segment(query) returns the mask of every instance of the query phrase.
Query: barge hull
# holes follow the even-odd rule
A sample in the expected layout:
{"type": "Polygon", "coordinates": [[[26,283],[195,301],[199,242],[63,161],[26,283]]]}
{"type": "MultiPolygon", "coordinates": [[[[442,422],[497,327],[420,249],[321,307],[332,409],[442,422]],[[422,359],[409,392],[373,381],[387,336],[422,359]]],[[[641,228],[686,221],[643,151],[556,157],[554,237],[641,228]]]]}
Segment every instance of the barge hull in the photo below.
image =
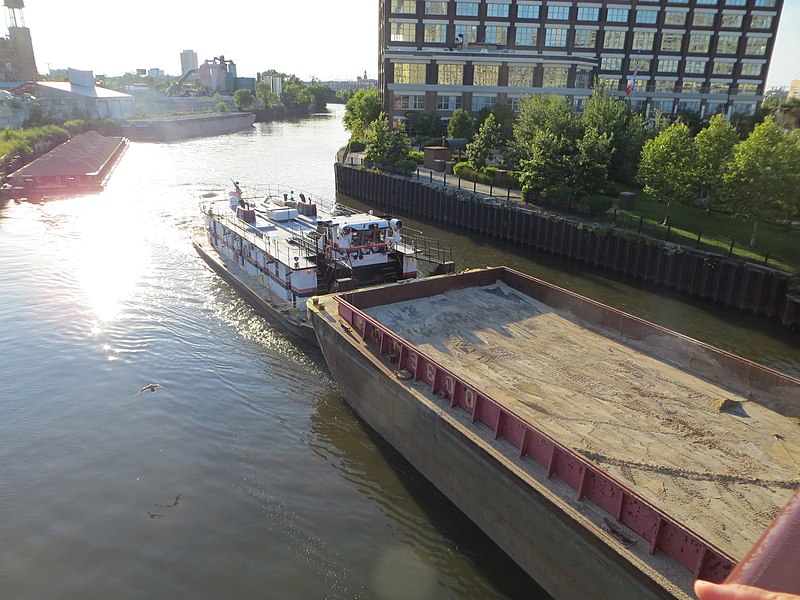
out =
{"type": "Polygon", "coordinates": [[[397,450],[424,476],[443,493],[554,598],[614,598],[619,600],[649,598],[688,598],[689,577],[680,588],[650,566],[627,554],[621,544],[616,552],[608,550],[616,544],[611,536],[584,517],[557,493],[527,478],[511,457],[505,455],[476,432],[467,422],[445,412],[444,404],[409,391],[383,363],[365,354],[362,341],[346,333],[328,311],[336,311],[335,302],[328,302],[324,311],[312,310],[310,315],[327,363],[349,405],[372,428],[397,450]]]}

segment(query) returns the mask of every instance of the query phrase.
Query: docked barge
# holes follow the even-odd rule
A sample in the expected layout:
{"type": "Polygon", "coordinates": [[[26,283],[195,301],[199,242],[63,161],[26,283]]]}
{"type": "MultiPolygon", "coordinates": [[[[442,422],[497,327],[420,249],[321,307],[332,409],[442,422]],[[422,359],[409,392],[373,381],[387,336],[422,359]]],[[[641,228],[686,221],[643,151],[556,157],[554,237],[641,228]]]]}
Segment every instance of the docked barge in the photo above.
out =
{"type": "Polygon", "coordinates": [[[800,483],[800,381],[796,379],[507,268],[494,268],[315,298],[308,305],[308,314],[329,367],[349,405],[555,598],[691,598],[694,578],[722,582],[760,537],[800,483]]]}

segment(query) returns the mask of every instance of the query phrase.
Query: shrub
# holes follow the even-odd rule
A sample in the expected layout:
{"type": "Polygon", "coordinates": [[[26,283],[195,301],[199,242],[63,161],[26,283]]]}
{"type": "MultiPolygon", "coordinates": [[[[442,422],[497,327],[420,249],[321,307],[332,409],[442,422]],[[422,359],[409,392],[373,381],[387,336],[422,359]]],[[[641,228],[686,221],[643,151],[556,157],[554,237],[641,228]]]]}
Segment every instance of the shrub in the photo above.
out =
{"type": "Polygon", "coordinates": [[[406,173],[410,173],[415,171],[417,167],[417,162],[412,159],[404,159],[396,161],[395,165],[398,171],[402,171],[406,173]]]}
{"type": "Polygon", "coordinates": [[[63,127],[68,131],[71,136],[87,131],[89,124],[85,119],[75,119],[64,122],[63,127]]]}
{"type": "Polygon", "coordinates": [[[421,148],[428,146],[442,146],[442,137],[437,138],[429,138],[421,140],[418,146],[421,148]]]}
{"type": "Polygon", "coordinates": [[[410,159],[414,160],[417,164],[423,164],[424,162],[424,152],[420,151],[411,151],[410,155],[410,159]]]}
{"type": "Polygon", "coordinates": [[[349,147],[351,152],[362,152],[365,150],[366,146],[364,142],[356,140],[350,140],[349,147]]]}
{"type": "Polygon", "coordinates": [[[589,207],[591,215],[601,214],[610,209],[613,204],[613,200],[611,197],[600,194],[593,194],[580,200],[580,204],[583,204],[589,207]]]}

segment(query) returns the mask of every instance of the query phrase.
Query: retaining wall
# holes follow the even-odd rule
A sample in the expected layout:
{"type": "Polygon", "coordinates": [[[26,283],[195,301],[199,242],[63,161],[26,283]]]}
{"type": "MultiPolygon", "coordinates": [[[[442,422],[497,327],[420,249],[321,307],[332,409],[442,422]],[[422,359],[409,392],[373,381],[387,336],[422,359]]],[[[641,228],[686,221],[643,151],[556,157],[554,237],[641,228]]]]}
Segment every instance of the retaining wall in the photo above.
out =
{"type": "Polygon", "coordinates": [[[453,225],[495,239],[542,251],[676,290],[742,310],[767,316],[787,326],[800,327],[800,290],[792,293],[790,275],[769,268],[716,254],[700,251],[554,215],[542,213],[524,205],[402,177],[369,171],[336,164],[335,171],[337,192],[394,212],[418,216],[425,220],[453,225]]]}

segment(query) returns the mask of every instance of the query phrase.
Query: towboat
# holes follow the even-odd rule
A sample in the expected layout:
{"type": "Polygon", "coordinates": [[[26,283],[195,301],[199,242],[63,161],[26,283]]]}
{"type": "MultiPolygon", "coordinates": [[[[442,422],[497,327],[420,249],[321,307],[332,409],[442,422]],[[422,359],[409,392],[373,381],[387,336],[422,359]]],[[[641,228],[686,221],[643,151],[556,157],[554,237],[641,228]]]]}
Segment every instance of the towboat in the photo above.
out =
{"type": "Polygon", "coordinates": [[[422,236],[420,232],[405,227],[400,219],[358,211],[338,204],[316,201],[309,195],[278,187],[276,192],[245,194],[237,181],[226,196],[205,199],[200,203],[205,225],[193,241],[194,247],[207,264],[230,284],[261,312],[289,334],[316,345],[316,336],[306,317],[306,301],[313,296],[356,289],[366,286],[400,282],[421,275],[451,273],[454,267],[449,244],[422,236]]]}

